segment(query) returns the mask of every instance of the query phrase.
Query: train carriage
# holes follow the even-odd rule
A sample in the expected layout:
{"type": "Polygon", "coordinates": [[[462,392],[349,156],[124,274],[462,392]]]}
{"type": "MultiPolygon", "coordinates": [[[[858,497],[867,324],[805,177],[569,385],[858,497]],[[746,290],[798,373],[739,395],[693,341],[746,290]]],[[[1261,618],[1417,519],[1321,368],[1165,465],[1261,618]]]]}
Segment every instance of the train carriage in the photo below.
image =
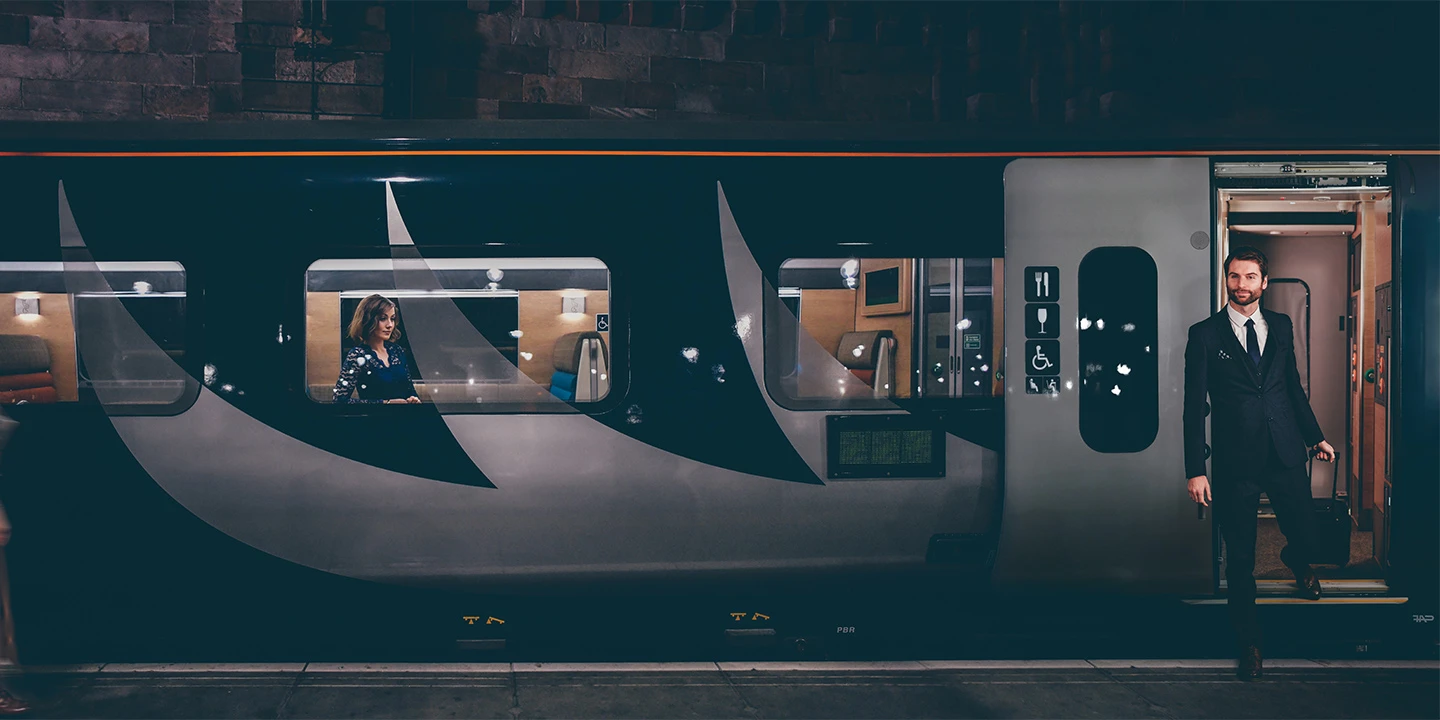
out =
{"type": "MultiPolygon", "coordinates": [[[[868,131],[716,133],[672,128],[643,137],[612,127],[538,123],[476,129],[251,126],[177,130],[10,128],[3,148],[6,233],[0,275],[8,311],[0,322],[0,399],[20,425],[3,457],[3,500],[17,530],[11,558],[21,613],[54,648],[216,624],[255,627],[262,617],[338,614],[445,593],[519,597],[602,586],[680,592],[703,587],[803,588],[814,582],[943,582],[977,593],[1075,593],[1223,603],[1225,551],[1209,515],[1185,495],[1181,424],[1186,329],[1224,304],[1223,258],[1234,246],[1257,245],[1273,259],[1265,307],[1292,315],[1309,398],[1338,461],[1311,465],[1313,495],[1345,515],[1351,553],[1320,569],[1329,602],[1374,605],[1419,626],[1436,611],[1437,473],[1437,152],[1434,142],[1132,140],[1103,147],[1051,138],[987,143],[941,136],[888,139],[868,131]],[[348,331],[369,295],[392,299],[415,403],[362,402],[382,366],[348,331]]],[[[1291,603],[1273,518],[1261,505],[1261,602],[1291,603]]]]}

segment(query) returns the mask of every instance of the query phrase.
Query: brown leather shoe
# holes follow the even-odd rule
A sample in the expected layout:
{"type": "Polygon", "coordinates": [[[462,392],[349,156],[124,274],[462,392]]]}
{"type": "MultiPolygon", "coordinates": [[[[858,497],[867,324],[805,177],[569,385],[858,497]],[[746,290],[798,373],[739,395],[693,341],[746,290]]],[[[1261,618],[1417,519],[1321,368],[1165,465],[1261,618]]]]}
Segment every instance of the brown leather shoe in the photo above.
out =
{"type": "Polygon", "coordinates": [[[1242,680],[1249,681],[1261,678],[1263,673],[1263,663],[1260,649],[1253,645],[1246,648],[1239,659],[1236,676],[1242,680]]]}
{"type": "Polygon", "coordinates": [[[1319,600],[1322,594],[1322,588],[1318,579],[1310,567],[1306,566],[1302,571],[1295,572],[1296,582],[1298,590],[1296,594],[1300,597],[1312,600],[1319,600]]]}
{"type": "Polygon", "coordinates": [[[0,715],[17,715],[30,711],[29,705],[12,695],[4,689],[0,689],[0,715]]]}

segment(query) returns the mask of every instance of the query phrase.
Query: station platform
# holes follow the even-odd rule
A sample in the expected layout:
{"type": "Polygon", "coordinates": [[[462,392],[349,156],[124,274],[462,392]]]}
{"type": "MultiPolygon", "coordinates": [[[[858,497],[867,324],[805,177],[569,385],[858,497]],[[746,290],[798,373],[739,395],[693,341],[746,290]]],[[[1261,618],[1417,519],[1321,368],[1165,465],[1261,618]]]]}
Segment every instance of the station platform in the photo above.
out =
{"type": "Polygon", "coordinates": [[[1277,658],[1266,660],[1265,677],[1255,682],[1238,681],[1228,660],[1051,660],[873,662],[518,663],[368,664],[321,663],[261,664],[106,664],[28,668],[11,684],[33,707],[26,717],[67,718],[569,718],[1017,718],[1440,718],[1440,660],[1322,660],[1277,658]]]}

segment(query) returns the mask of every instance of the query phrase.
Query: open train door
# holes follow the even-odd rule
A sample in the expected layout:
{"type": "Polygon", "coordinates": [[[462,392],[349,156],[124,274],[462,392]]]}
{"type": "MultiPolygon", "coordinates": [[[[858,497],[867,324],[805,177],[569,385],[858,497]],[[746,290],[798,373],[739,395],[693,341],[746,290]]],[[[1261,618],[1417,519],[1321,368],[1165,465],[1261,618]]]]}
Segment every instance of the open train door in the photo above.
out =
{"type": "Polygon", "coordinates": [[[993,578],[998,588],[1189,594],[1214,592],[1210,512],[1201,516],[1186,492],[1182,438],[1184,356],[1188,326],[1206,317],[1211,306],[1210,169],[1206,158],[1018,159],[1005,168],[1004,360],[1005,434],[1003,519],[993,578]]]}

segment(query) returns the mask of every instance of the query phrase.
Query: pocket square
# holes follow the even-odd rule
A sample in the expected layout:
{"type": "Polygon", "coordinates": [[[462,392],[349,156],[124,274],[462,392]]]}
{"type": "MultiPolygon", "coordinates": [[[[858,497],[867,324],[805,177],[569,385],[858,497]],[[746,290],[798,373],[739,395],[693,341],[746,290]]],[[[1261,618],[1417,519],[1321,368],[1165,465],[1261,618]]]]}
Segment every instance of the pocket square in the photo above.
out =
{"type": "Polygon", "coordinates": [[[1223,350],[1217,352],[1220,359],[1225,360],[1230,359],[1230,356],[1223,350]]]}

